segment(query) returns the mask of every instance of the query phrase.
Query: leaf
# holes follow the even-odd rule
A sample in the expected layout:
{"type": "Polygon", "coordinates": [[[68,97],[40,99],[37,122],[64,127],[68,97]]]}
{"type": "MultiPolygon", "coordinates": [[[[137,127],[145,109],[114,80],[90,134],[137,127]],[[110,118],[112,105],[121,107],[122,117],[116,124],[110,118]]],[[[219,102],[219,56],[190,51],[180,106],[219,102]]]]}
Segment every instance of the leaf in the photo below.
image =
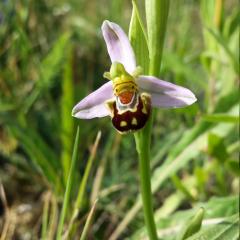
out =
{"type": "Polygon", "coordinates": [[[150,75],[159,76],[162,54],[167,23],[169,9],[170,1],[166,0],[150,0],[145,2],[146,11],[147,29],[148,37],[149,57],[150,61],[149,68],[149,73],[150,75]]]}
{"type": "Polygon", "coordinates": [[[224,139],[216,134],[210,133],[208,136],[208,151],[210,155],[218,159],[222,162],[224,162],[228,157],[228,155],[225,144],[224,143],[224,139]]]}
{"type": "Polygon", "coordinates": [[[129,30],[129,38],[132,46],[133,46],[137,61],[137,64],[141,66],[142,67],[145,74],[147,73],[148,69],[149,59],[149,55],[147,43],[147,37],[145,31],[139,12],[135,1],[132,1],[133,7],[130,25],[129,30]]]}
{"type": "Polygon", "coordinates": [[[227,165],[229,168],[236,176],[240,177],[240,173],[239,162],[235,160],[231,160],[231,159],[227,161],[227,165]]]}
{"type": "Polygon", "coordinates": [[[25,101],[25,107],[24,112],[26,113],[39,96],[53,85],[53,77],[58,73],[60,69],[60,65],[65,55],[66,47],[67,44],[70,38],[70,34],[69,33],[65,33],[56,41],[53,48],[52,49],[45,58],[40,64],[40,77],[37,82],[30,96],[27,97],[25,101]]]}
{"type": "Polygon", "coordinates": [[[239,116],[235,115],[230,115],[222,113],[218,113],[214,114],[210,114],[206,115],[203,116],[203,120],[207,121],[208,122],[221,122],[238,123],[239,121],[239,116]]]}
{"type": "Polygon", "coordinates": [[[215,6],[215,1],[202,0],[200,3],[200,7],[202,18],[205,24],[205,25],[210,26],[214,26],[213,18],[215,6]]]}
{"type": "Polygon", "coordinates": [[[237,214],[229,218],[224,219],[222,222],[212,226],[208,226],[200,231],[200,232],[187,239],[188,240],[234,240],[238,240],[239,238],[239,215],[237,214]]]}
{"type": "Polygon", "coordinates": [[[59,69],[59,65],[62,61],[65,55],[66,47],[68,42],[70,38],[70,34],[69,33],[65,33],[55,42],[54,46],[47,56],[45,58],[40,65],[41,76],[38,82],[39,86],[43,87],[43,88],[51,86],[53,82],[51,82],[51,81],[53,77],[59,69]]]}
{"type": "MultiPolygon", "coordinates": [[[[173,194],[167,198],[167,202],[165,201],[164,205],[168,205],[165,211],[165,206],[161,206],[156,212],[155,217],[157,223],[158,229],[158,233],[159,239],[168,240],[176,240],[177,237],[182,226],[187,224],[189,220],[199,209],[204,208],[204,219],[202,223],[202,228],[207,224],[212,224],[223,220],[223,218],[231,216],[239,211],[239,195],[224,197],[213,197],[206,202],[198,202],[194,208],[186,210],[179,210],[174,212],[171,210],[177,208],[183,199],[183,195],[181,195],[178,192],[173,194]],[[166,210],[170,207],[170,211],[166,210]]],[[[143,227],[130,237],[132,240],[147,239],[143,236],[146,236],[146,229],[143,227]]]]}
{"type": "Polygon", "coordinates": [[[188,198],[191,201],[195,201],[195,199],[192,193],[189,191],[188,186],[189,185],[184,184],[181,180],[177,175],[173,175],[171,178],[176,188],[177,189],[185,195],[187,199],[188,198]]]}
{"type": "Polygon", "coordinates": [[[239,31],[238,30],[240,19],[240,14],[239,9],[235,8],[237,9],[233,9],[232,14],[227,18],[225,23],[224,26],[224,30],[223,32],[225,37],[230,37],[235,31],[239,31]]]}
{"type": "Polygon", "coordinates": [[[209,219],[216,218],[220,218],[230,216],[234,214],[239,211],[239,196],[237,195],[231,195],[233,196],[221,197],[212,197],[211,199],[204,203],[198,203],[196,207],[204,207],[205,211],[205,218],[209,219]]]}
{"type": "Polygon", "coordinates": [[[184,240],[191,236],[200,230],[201,227],[204,214],[204,209],[202,208],[200,208],[197,213],[196,213],[194,217],[193,217],[187,222],[185,226],[180,233],[179,238],[178,236],[177,240],[184,240]]]}

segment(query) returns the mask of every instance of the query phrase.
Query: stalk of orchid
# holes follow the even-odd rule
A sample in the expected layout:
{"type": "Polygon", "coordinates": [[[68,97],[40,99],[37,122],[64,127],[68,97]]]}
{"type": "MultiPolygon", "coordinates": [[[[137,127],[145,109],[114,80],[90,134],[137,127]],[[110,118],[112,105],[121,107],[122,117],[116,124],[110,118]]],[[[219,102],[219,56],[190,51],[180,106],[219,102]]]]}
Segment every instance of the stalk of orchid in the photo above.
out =
{"type": "MultiPolygon", "coordinates": [[[[98,89],[87,96],[82,100],[73,108],[72,115],[77,118],[84,119],[90,119],[100,117],[110,116],[113,125],[121,134],[138,132],[135,135],[137,151],[139,155],[140,165],[140,171],[141,189],[144,213],[146,225],[150,239],[153,240],[157,239],[156,229],[153,217],[153,213],[151,196],[150,173],[149,162],[150,158],[149,155],[151,123],[150,124],[152,108],[177,108],[187,106],[192,104],[196,101],[196,97],[189,89],[161,80],[154,76],[150,75],[142,75],[141,67],[137,66],[134,52],[126,34],[118,24],[105,20],[102,26],[102,32],[112,64],[109,72],[104,73],[104,77],[110,80],[98,89]]],[[[153,66],[151,73],[154,74],[154,68],[153,66]]]]}

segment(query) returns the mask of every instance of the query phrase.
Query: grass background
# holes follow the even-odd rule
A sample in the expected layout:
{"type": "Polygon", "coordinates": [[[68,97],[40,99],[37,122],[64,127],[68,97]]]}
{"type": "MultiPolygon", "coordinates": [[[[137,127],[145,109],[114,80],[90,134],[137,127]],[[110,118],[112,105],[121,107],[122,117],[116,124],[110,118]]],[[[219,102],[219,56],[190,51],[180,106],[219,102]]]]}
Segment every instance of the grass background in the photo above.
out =
{"type": "MultiPolygon", "coordinates": [[[[79,125],[79,144],[74,168],[72,168],[68,204],[63,223],[63,232],[68,239],[79,239],[89,212],[96,198],[98,198],[87,239],[145,239],[145,232],[141,204],[139,200],[138,164],[133,135],[120,136],[112,127],[109,118],[95,119],[90,121],[76,120],[71,117],[71,110],[75,103],[104,83],[103,72],[109,69],[110,63],[100,29],[103,20],[108,19],[116,22],[127,31],[131,15],[131,2],[126,0],[102,1],[25,0],[13,1],[4,0],[0,4],[0,184],[0,225],[1,239],[55,239],[59,228],[59,221],[66,188],[70,169],[75,135],[79,125]]],[[[152,138],[152,186],[154,194],[155,217],[159,235],[164,240],[176,239],[182,228],[202,205],[205,209],[203,232],[217,226],[218,221],[228,219],[226,226],[236,228],[233,221],[228,218],[238,212],[239,174],[238,156],[239,150],[239,137],[238,133],[239,115],[238,97],[239,83],[239,33],[238,25],[240,16],[236,1],[178,0],[171,3],[160,78],[190,88],[197,96],[198,102],[188,108],[172,110],[158,110],[155,117],[152,138]]],[[[139,1],[140,11],[144,17],[144,5],[139,1]]]]}

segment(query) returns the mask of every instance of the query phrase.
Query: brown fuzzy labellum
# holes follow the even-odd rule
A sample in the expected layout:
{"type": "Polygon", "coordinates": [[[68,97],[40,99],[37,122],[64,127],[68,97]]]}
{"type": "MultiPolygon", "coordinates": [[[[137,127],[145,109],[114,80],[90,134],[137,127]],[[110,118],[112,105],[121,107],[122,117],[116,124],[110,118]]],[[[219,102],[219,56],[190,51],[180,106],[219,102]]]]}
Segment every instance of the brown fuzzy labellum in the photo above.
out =
{"type": "Polygon", "coordinates": [[[107,106],[108,106],[111,112],[112,123],[115,128],[121,133],[126,133],[136,131],[142,129],[145,125],[151,113],[151,98],[149,94],[145,93],[142,93],[138,95],[138,99],[135,106],[131,108],[127,108],[127,109],[123,111],[118,108],[117,104],[115,99],[107,102],[107,106]]]}

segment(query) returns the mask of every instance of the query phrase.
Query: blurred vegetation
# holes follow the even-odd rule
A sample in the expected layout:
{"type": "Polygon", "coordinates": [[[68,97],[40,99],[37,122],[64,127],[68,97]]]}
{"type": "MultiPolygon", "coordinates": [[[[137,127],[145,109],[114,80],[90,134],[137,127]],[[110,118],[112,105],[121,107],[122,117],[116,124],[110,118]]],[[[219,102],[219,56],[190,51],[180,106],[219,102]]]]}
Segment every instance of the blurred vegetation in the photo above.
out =
{"type": "MultiPolygon", "coordinates": [[[[113,129],[108,118],[86,121],[71,118],[71,110],[75,103],[104,83],[103,72],[109,69],[110,63],[100,29],[103,20],[108,19],[116,22],[127,31],[131,13],[131,2],[120,0],[109,1],[59,0],[21,0],[17,1],[1,0],[0,5],[0,232],[1,239],[55,239],[57,234],[63,230],[63,239],[79,239],[83,228],[86,239],[146,239],[138,187],[138,162],[132,135],[121,136],[113,129]],[[78,124],[80,132],[76,140],[80,145],[74,149],[79,153],[72,156],[74,141],[78,124]],[[88,213],[94,204],[92,211],[87,221],[88,213]],[[64,222],[61,230],[59,218],[64,222]],[[63,201],[66,208],[64,213],[63,201]]],[[[238,230],[239,218],[234,214],[238,213],[239,193],[239,101],[239,26],[240,15],[236,1],[209,0],[180,0],[171,2],[170,12],[161,72],[162,79],[187,87],[196,94],[199,102],[187,108],[172,110],[158,110],[154,123],[152,150],[152,186],[154,195],[155,213],[159,236],[164,240],[179,239],[230,239],[238,239],[238,230]],[[204,215],[199,209],[204,208],[204,215]]],[[[144,17],[143,4],[139,3],[140,11],[144,17]]]]}

